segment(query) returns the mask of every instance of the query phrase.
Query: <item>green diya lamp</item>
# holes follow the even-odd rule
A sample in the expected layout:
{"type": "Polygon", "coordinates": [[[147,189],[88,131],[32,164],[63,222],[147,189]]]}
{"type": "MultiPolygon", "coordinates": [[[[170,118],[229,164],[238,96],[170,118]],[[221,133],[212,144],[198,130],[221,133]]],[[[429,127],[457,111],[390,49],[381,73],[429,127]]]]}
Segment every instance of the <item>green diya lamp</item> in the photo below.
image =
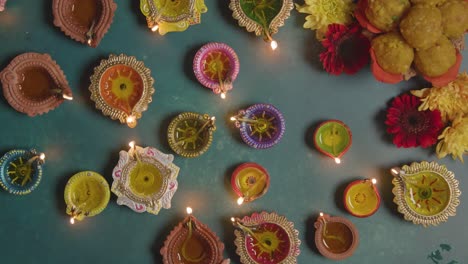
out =
{"type": "Polygon", "coordinates": [[[76,219],[80,221],[87,217],[92,217],[102,212],[106,208],[110,198],[110,191],[108,183],[102,175],[92,171],[82,171],[72,176],[67,183],[64,193],[65,202],[67,206],[66,213],[71,216],[70,223],[74,224],[76,219]]]}
{"type": "Polygon", "coordinates": [[[315,236],[315,243],[319,252],[325,257],[334,260],[343,260],[353,255],[359,244],[359,234],[357,229],[352,222],[342,217],[332,217],[321,212],[314,225],[316,229],[315,236]]]}
{"type": "Polygon", "coordinates": [[[211,145],[213,138],[213,133],[216,129],[214,116],[211,117],[207,114],[200,114],[192,112],[185,112],[176,116],[169,125],[167,134],[169,144],[173,151],[184,157],[191,158],[197,157],[205,153],[211,145]]]}
{"type": "Polygon", "coordinates": [[[140,6],[141,12],[145,15],[148,26],[153,32],[159,31],[162,36],[169,32],[185,31],[189,26],[201,23],[201,14],[207,12],[208,10],[203,0],[176,0],[178,1],[170,0],[140,0],[140,6]]]}
{"type": "Polygon", "coordinates": [[[258,164],[249,162],[242,164],[235,169],[231,177],[231,184],[234,191],[239,197],[237,201],[239,205],[243,204],[245,202],[250,202],[255,200],[259,198],[264,195],[267,191],[269,187],[270,183],[270,178],[268,172],[263,167],[258,164]]]}
{"type": "Polygon", "coordinates": [[[297,263],[297,257],[300,253],[300,246],[301,242],[298,237],[299,232],[294,228],[294,224],[284,217],[274,213],[260,212],[262,213],[254,213],[250,216],[246,216],[242,219],[231,217],[232,224],[238,229],[235,232],[235,244],[237,248],[236,252],[240,257],[241,264],[264,264],[279,263],[290,264],[297,263]]]}
{"type": "Polygon", "coordinates": [[[432,225],[436,226],[441,223],[447,221],[448,217],[456,215],[456,209],[460,202],[458,197],[462,194],[458,186],[459,184],[455,177],[454,173],[448,170],[445,166],[432,162],[423,161],[420,163],[414,163],[398,168],[396,167],[391,169],[391,173],[394,177],[392,181],[394,187],[392,191],[395,196],[394,201],[398,206],[398,211],[403,214],[406,220],[411,221],[415,224],[420,224],[426,227],[432,225]]]}
{"type": "Polygon", "coordinates": [[[381,199],[378,191],[376,187],[377,179],[367,179],[365,180],[357,180],[350,183],[346,188],[344,192],[344,204],[347,211],[353,215],[357,217],[367,217],[373,215],[379,208],[381,199]]]}
{"type": "Polygon", "coordinates": [[[12,194],[19,195],[26,195],[36,189],[40,182],[42,177],[42,166],[45,161],[45,153],[37,153],[36,150],[28,150],[16,149],[8,152],[0,159],[0,184],[3,188],[3,189],[12,194]]]}
{"type": "Polygon", "coordinates": [[[334,159],[337,164],[341,164],[341,158],[349,149],[352,143],[352,135],[351,131],[347,125],[342,122],[338,120],[329,120],[320,124],[315,131],[314,136],[314,144],[317,149],[322,153],[334,159]]]}
{"type": "Polygon", "coordinates": [[[159,251],[163,257],[163,264],[184,264],[188,263],[193,264],[228,264],[229,260],[223,260],[224,245],[212,230],[198,220],[196,217],[192,215],[192,208],[187,207],[187,212],[188,216],[173,229],[166,239],[163,248],[159,251]]]}

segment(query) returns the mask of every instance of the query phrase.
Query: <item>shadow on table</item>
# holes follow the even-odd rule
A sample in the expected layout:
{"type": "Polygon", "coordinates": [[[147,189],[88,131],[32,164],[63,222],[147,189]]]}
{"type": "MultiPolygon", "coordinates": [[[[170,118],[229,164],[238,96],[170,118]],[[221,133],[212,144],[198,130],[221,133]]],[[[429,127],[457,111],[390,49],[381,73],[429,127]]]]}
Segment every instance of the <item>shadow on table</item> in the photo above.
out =
{"type": "Polygon", "coordinates": [[[198,81],[194,73],[193,66],[193,62],[195,55],[197,52],[202,46],[202,44],[198,44],[196,45],[192,45],[186,53],[184,57],[184,62],[182,66],[183,67],[183,71],[186,77],[190,79],[195,85],[196,83],[198,87],[205,89],[198,81]]]}
{"type": "Polygon", "coordinates": [[[138,24],[145,27],[145,28],[147,27],[147,23],[145,17],[141,11],[140,9],[140,5],[139,2],[141,1],[127,1],[129,10],[133,11],[132,12],[132,13],[136,19],[138,24]]]}
{"type": "Polygon", "coordinates": [[[315,233],[316,229],[314,225],[319,215],[318,213],[314,215],[312,215],[306,219],[305,224],[305,243],[307,247],[311,250],[317,255],[321,256],[315,244],[315,233]]]}
{"type": "Polygon", "coordinates": [[[167,115],[166,116],[162,121],[158,128],[157,134],[159,139],[159,146],[161,146],[161,151],[165,153],[171,153],[173,152],[168,142],[167,133],[169,125],[174,118],[181,113],[179,112],[175,112],[167,115]]]}
{"type": "Polygon", "coordinates": [[[231,263],[240,263],[240,256],[237,255],[236,251],[236,247],[234,244],[235,238],[234,229],[235,229],[231,222],[232,221],[226,221],[226,219],[230,219],[231,216],[224,216],[219,218],[221,223],[223,232],[221,237],[221,241],[225,241],[229,244],[227,246],[225,243],[225,253],[231,261],[231,263]]]}

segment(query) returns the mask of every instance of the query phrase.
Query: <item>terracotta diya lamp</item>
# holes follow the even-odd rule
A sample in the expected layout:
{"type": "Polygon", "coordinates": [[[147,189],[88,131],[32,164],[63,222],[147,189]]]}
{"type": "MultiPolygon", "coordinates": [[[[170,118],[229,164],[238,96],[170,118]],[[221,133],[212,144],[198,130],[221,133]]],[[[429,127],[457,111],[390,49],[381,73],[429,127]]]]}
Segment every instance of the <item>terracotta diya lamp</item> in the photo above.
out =
{"type": "Polygon", "coordinates": [[[189,206],[187,209],[188,216],[173,229],[166,239],[163,248],[159,251],[163,257],[163,264],[184,264],[189,263],[198,264],[217,264],[230,263],[223,259],[224,244],[219,239],[214,232],[192,215],[192,210],[189,206]]]}
{"type": "Polygon", "coordinates": [[[391,172],[394,177],[392,181],[394,187],[392,191],[395,196],[394,201],[398,206],[398,211],[403,214],[406,220],[411,221],[415,224],[420,224],[426,227],[431,225],[435,226],[443,222],[447,221],[449,216],[456,216],[456,207],[460,204],[459,197],[462,194],[458,187],[459,184],[453,172],[448,171],[446,167],[435,162],[429,162],[423,161],[420,163],[413,163],[410,165],[405,165],[401,168],[392,168],[391,172]]]}
{"type": "Polygon", "coordinates": [[[178,1],[168,0],[140,0],[140,7],[141,11],[146,17],[148,27],[154,32],[159,31],[162,36],[169,32],[184,31],[191,25],[193,25],[201,23],[201,14],[207,12],[208,10],[203,0],[182,0],[178,1]]]}
{"type": "Polygon", "coordinates": [[[194,73],[199,82],[206,87],[212,90],[216,94],[220,94],[221,98],[225,99],[227,92],[233,88],[232,84],[235,80],[239,72],[239,60],[237,55],[233,49],[224,43],[208,43],[200,48],[200,50],[196,53],[193,64],[194,73]]]}
{"type": "Polygon", "coordinates": [[[134,211],[139,213],[148,212],[154,214],[158,214],[161,208],[169,209],[171,206],[171,200],[178,187],[177,178],[179,171],[179,167],[172,163],[174,156],[165,154],[154,148],[150,147],[143,148],[136,145],[132,140],[129,151],[120,150],[120,157],[118,163],[114,169],[112,175],[114,180],[112,185],[111,190],[118,197],[117,202],[120,205],[126,205],[134,211]]]}
{"type": "Polygon", "coordinates": [[[277,42],[271,37],[278,32],[279,27],[283,26],[287,18],[289,18],[291,11],[294,7],[293,0],[276,0],[262,1],[240,0],[231,0],[229,7],[233,12],[233,16],[238,22],[241,27],[245,27],[248,32],[253,32],[258,36],[262,36],[265,42],[269,42],[274,51],[278,46],[277,42]]]}
{"type": "Polygon", "coordinates": [[[113,0],[53,0],[53,5],[54,25],[58,27],[68,36],[72,39],[92,47],[97,47],[105,34],[106,34],[113,21],[114,13],[117,7],[113,0]]]}
{"type": "Polygon", "coordinates": [[[242,264],[270,264],[277,263],[290,264],[297,263],[297,257],[300,253],[300,241],[298,237],[299,232],[294,227],[294,223],[290,222],[283,216],[273,213],[262,212],[260,213],[253,213],[250,217],[246,215],[243,219],[231,218],[233,225],[239,230],[235,230],[235,237],[236,252],[240,257],[242,264]]]}
{"type": "Polygon", "coordinates": [[[17,149],[7,152],[0,160],[0,184],[7,192],[17,195],[23,195],[28,194],[37,188],[42,178],[42,166],[45,160],[45,156],[44,153],[38,153],[34,150],[28,150],[17,149]]]}
{"type": "Polygon", "coordinates": [[[213,133],[216,129],[215,122],[215,116],[211,117],[206,114],[200,114],[192,112],[184,112],[174,118],[169,125],[167,135],[168,133],[168,142],[173,151],[184,157],[191,158],[198,157],[207,151],[211,145],[213,138],[213,133]]]}
{"type": "Polygon", "coordinates": [[[73,100],[72,93],[65,76],[63,72],[57,64],[48,54],[28,53],[23,53],[13,59],[7,67],[0,73],[0,77],[3,89],[3,94],[10,105],[16,110],[31,116],[39,115],[47,112],[59,106],[65,100],[73,100]]]}
{"type": "Polygon", "coordinates": [[[331,120],[323,122],[319,125],[315,131],[314,136],[314,144],[317,149],[322,153],[334,159],[337,164],[341,163],[341,158],[349,149],[352,143],[352,135],[351,131],[347,125],[342,122],[338,120],[331,120]]]}
{"type": "Polygon", "coordinates": [[[75,223],[75,219],[80,221],[87,217],[92,217],[102,212],[106,208],[110,198],[110,191],[109,186],[105,178],[96,172],[88,171],[83,171],[72,176],[67,183],[64,193],[65,202],[67,206],[66,213],[71,216],[70,221],[71,225],[75,223]]]}
{"type": "Polygon", "coordinates": [[[231,117],[231,121],[235,122],[236,127],[240,129],[240,133],[243,140],[246,144],[254,148],[262,149],[269,148],[280,142],[285,130],[285,121],[281,112],[271,104],[255,104],[244,110],[240,110],[237,116],[231,117]]]}
{"type": "Polygon", "coordinates": [[[325,257],[334,260],[343,260],[353,255],[359,244],[359,236],[358,231],[352,222],[342,217],[332,217],[326,214],[320,213],[320,214],[314,225],[316,229],[315,236],[315,243],[320,253],[325,257]]]}
{"type": "Polygon", "coordinates": [[[250,202],[255,200],[259,198],[264,195],[267,191],[269,187],[270,183],[270,177],[267,171],[263,167],[258,164],[249,162],[242,164],[235,169],[231,177],[231,184],[234,191],[240,198],[236,202],[240,205],[245,202],[250,202]]]}
{"type": "Polygon", "coordinates": [[[0,12],[5,10],[5,7],[7,0],[0,0],[0,12]]]}
{"type": "Polygon", "coordinates": [[[357,217],[367,217],[373,215],[379,208],[381,199],[378,191],[375,185],[377,181],[374,179],[367,179],[365,180],[357,180],[350,183],[347,187],[344,192],[344,204],[347,211],[351,214],[357,217]]]}
{"type": "Polygon", "coordinates": [[[114,120],[118,120],[122,123],[126,123],[129,127],[134,128],[137,124],[137,120],[142,117],[142,112],[146,111],[149,103],[152,101],[152,96],[155,91],[153,85],[154,81],[151,75],[151,71],[141,61],[137,61],[135,57],[122,54],[120,55],[110,55],[109,59],[101,61],[100,65],[94,69],[94,73],[91,77],[91,84],[89,88],[91,92],[91,98],[96,104],[96,108],[102,110],[103,114],[114,120]]]}

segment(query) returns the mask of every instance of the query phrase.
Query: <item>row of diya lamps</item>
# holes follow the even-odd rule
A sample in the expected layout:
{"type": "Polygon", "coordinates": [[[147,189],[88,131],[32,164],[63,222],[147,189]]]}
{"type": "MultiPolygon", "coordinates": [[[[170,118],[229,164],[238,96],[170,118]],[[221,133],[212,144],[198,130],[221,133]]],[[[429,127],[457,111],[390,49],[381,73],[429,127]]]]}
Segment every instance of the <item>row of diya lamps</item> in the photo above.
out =
{"type": "MultiPolygon", "coordinates": [[[[54,21],[54,25],[61,29],[63,33],[72,39],[92,47],[97,47],[112,24],[117,5],[113,0],[52,0],[52,6],[54,21]]],[[[206,13],[208,9],[203,0],[168,1],[164,0],[140,0],[140,8],[142,13],[146,18],[148,27],[154,32],[159,32],[162,36],[169,32],[176,32],[185,31],[189,26],[201,23],[201,14],[206,13]]],[[[231,0],[229,6],[233,13],[233,17],[238,21],[240,26],[245,27],[249,32],[253,32],[258,36],[262,36],[270,45],[274,51],[278,46],[277,42],[271,36],[278,32],[278,28],[284,24],[294,6],[292,0],[288,0],[268,3],[257,3],[257,1],[231,0]]],[[[0,0],[0,12],[5,9],[6,0],[0,0]]]]}
{"type": "MultiPolygon", "coordinates": [[[[171,208],[171,200],[178,187],[177,177],[180,169],[173,162],[174,156],[165,154],[152,147],[141,148],[130,141],[130,149],[120,151],[119,160],[112,173],[113,181],[111,189],[103,176],[93,171],[82,171],[72,176],[66,184],[64,195],[67,213],[72,224],[79,220],[97,215],[107,207],[111,190],[117,197],[117,204],[127,206],[136,212],[158,214],[162,208],[167,209],[171,208]]],[[[406,220],[425,226],[436,225],[455,215],[461,193],[453,173],[437,163],[425,161],[392,169],[394,201],[406,220]]],[[[287,218],[276,213],[259,212],[242,218],[230,218],[235,228],[235,244],[242,263],[247,264],[262,263],[295,263],[300,251],[299,233],[287,218]]],[[[229,260],[223,260],[224,245],[214,232],[192,215],[192,208],[187,208],[188,216],[177,225],[168,236],[161,251],[165,264],[174,263],[229,263],[229,260]]],[[[45,155],[34,150],[11,150],[0,159],[0,185],[10,193],[21,195],[29,193],[37,187],[42,176],[42,166],[45,160],[45,155]]],[[[347,218],[320,213],[315,224],[315,241],[317,248],[322,255],[333,260],[340,260],[352,256],[359,244],[359,233],[355,225],[347,218]]],[[[236,168],[232,174],[231,182],[234,192],[239,196],[238,203],[251,202],[263,196],[269,188],[270,176],[266,169],[255,163],[244,163],[236,168]]],[[[344,206],[349,213],[360,218],[368,217],[374,214],[380,206],[380,198],[375,179],[365,179],[351,182],[344,191],[343,200],[344,206]]],[[[342,122],[329,121],[319,126],[315,134],[325,142],[338,142],[344,140],[339,131],[348,131],[342,122]],[[319,131],[328,128],[323,134],[319,131]]],[[[213,119],[207,118],[208,124],[212,124],[213,119]]]]}

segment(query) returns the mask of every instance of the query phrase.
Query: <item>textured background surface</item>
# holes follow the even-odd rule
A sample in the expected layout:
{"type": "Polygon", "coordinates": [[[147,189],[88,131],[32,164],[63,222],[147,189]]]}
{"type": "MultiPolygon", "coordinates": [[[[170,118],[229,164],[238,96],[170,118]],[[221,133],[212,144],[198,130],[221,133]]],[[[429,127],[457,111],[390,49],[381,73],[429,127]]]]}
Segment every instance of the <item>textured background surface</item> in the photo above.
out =
{"type": "MultiPolygon", "coordinates": [[[[462,195],[456,216],[438,227],[424,228],[403,220],[392,201],[390,167],[422,160],[437,160],[431,149],[396,149],[383,131],[384,111],[389,100],[404,91],[425,87],[425,82],[415,80],[394,86],[377,83],[367,68],[354,76],[332,77],[320,69],[317,57],[319,49],[313,32],[301,28],[305,17],[294,11],[276,37],[280,47],[275,53],[260,39],[240,28],[231,16],[227,1],[206,0],[209,12],[202,16],[202,24],[194,26],[182,33],[170,33],[164,36],[153,34],[147,29],[136,0],[117,0],[118,7],[111,29],[96,49],[86,47],[68,38],[53,24],[51,0],[9,0],[6,12],[0,13],[0,67],[4,67],[18,54],[31,51],[51,54],[65,72],[76,99],[45,115],[30,118],[13,110],[2,97],[0,101],[0,153],[13,149],[34,147],[47,153],[44,176],[39,188],[28,196],[16,197],[0,191],[0,252],[3,263],[162,263],[159,250],[170,231],[183,217],[186,205],[193,207],[196,216],[216,232],[226,245],[225,256],[239,264],[233,242],[233,229],[228,218],[263,210],[277,212],[294,222],[302,241],[299,263],[333,263],[318,254],[313,243],[313,222],[319,211],[347,217],[358,227],[361,237],[360,245],[354,256],[342,263],[433,263],[426,257],[442,243],[449,243],[453,249],[443,257],[448,262],[453,259],[461,263],[468,259],[466,248],[468,214],[466,195],[462,195]],[[106,210],[98,216],[71,227],[65,214],[63,191],[69,177],[82,170],[91,170],[101,173],[111,184],[111,172],[118,159],[118,153],[133,139],[141,146],[154,146],[167,153],[171,152],[166,142],[166,127],[174,116],[183,111],[195,111],[217,115],[217,128],[213,144],[207,153],[196,159],[175,158],[175,163],[180,166],[179,187],[170,210],[162,210],[158,216],[134,213],[129,208],[118,206],[113,195],[106,210]],[[102,116],[90,100],[89,79],[94,67],[111,53],[134,55],[149,67],[156,81],[153,101],[134,130],[102,116]],[[242,66],[233,90],[224,101],[199,85],[192,71],[192,60],[197,49],[209,41],[225,42],[237,51],[242,66]],[[242,143],[238,133],[228,121],[229,116],[248,105],[259,102],[272,103],[283,112],[287,124],[285,136],[278,145],[268,150],[255,150],[242,143]],[[266,195],[253,203],[239,208],[229,184],[230,175],[236,165],[248,161],[257,162],[265,167],[271,174],[271,187],[266,195]],[[318,122],[331,118],[342,119],[353,131],[353,145],[339,166],[313,148],[311,139],[313,131],[318,122]],[[344,212],[342,201],[343,188],[353,179],[377,177],[383,200],[380,210],[371,218],[359,219],[344,212]]],[[[463,192],[468,186],[468,166],[447,158],[439,161],[455,172],[463,192]]],[[[461,69],[466,69],[468,64],[466,58],[461,69]]]]}

